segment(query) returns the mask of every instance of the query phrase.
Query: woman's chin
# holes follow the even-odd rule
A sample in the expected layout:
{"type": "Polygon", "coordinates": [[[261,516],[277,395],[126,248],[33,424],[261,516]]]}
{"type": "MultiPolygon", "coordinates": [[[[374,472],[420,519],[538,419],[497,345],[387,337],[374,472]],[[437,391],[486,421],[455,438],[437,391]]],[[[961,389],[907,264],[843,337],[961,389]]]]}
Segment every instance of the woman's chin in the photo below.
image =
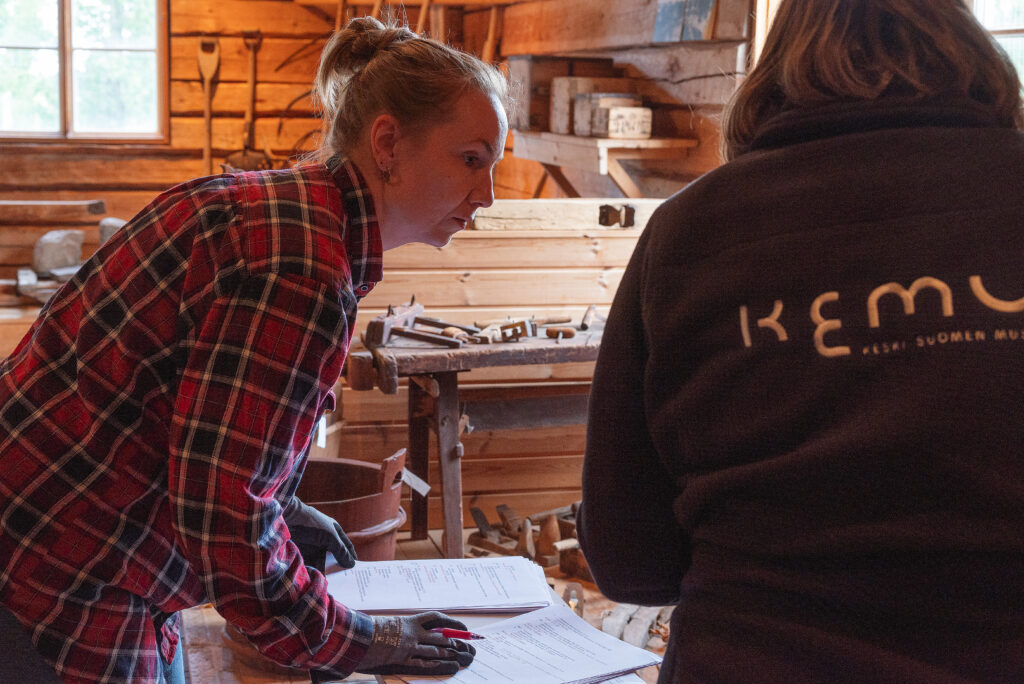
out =
{"type": "Polygon", "coordinates": [[[438,232],[430,235],[423,241],[427,244],[438,248],[442,248],[449,244],[450,241],[455,233],[444,233],[438,232]]]}

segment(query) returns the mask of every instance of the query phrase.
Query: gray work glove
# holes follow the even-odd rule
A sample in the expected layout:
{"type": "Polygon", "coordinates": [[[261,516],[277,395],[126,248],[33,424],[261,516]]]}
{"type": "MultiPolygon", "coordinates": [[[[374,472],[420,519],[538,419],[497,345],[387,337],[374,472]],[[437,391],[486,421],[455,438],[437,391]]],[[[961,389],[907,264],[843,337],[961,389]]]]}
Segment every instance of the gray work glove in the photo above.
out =
{"type": "Polygon", "coordinates": [[[336,520],[301,501],[297,496],[293,496],[283,512],[283,517],[289,529],[291,538],[298,548],[306,564],[323,571],[326,561],[326,552],[330,551],[342,568],[351,568],[355,565],[356,555],[352,542],[347,538],[342,527],[336,520]]]}
{"type": "Polygon", "coordinates": [[[373,617],[374,625],[373,637],[366,654],[355,671],[366,674],[395,675],[451,675],[471,663],[475,655],[474,647],[461,640],[448,638],[429,630],[436,628],[467,629],[464,624],[439,612],[433,611],[410,616],[402,617],[395,616],[373,617]]]}

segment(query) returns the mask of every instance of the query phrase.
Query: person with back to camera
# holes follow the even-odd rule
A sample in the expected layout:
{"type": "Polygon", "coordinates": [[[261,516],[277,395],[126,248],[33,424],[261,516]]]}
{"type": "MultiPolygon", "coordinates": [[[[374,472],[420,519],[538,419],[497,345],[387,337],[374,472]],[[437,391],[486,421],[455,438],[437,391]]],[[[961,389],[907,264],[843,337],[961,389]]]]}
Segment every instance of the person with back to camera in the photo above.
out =
{"type": "Polygon", "coordinates": [[[580,541],[598,586],[612,601],[675,606],[660,682],[1024,682],[1024,418],[1022,414],[1024,302],[1024,143],[1020,82],[1008,60],[962,0],[781,0],[762,55],[723,113],[725,163],[667,200],[650,219],[612,304],[592,385],[579,529],[580,541]]]}
{"type": "Polygon", "coordinates": [[[338,679],[352,672],[452,674],[473,660],[472,646],[430,631],[434,627],[465,627],[439,612],[409,617],[373,617],[346,608],[329,596],[323,574],[305,565],[300,551],[328,548],[345,568],[355,557],[340,525],[294,498],[318,415],[329,409],[351,338],[358,302],[382,277],[382,251],[415,241],[441,247],[493,198],[492,176],[507,137],[508,84],[495,67],[403,28],[360,17],[330,38],[315,83],[328,127],[319,161],[286,170],[221,175],[189,181],[160,195],[105,244],[53,298],[0,371],[0,639],[15,646],[0,665],[0,680],[37,681],[58,675],[66,682],[183,682],[177,611],[209,601],[270,660],[338,679]],[[28,636],[37,652],[17,648],[28,636]]]}

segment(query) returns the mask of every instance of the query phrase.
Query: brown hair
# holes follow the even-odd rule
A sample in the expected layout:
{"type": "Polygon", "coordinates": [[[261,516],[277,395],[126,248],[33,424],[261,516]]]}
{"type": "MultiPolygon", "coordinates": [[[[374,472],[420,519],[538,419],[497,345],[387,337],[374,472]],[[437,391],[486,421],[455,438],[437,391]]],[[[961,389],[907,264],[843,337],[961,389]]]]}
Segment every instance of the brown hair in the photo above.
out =
{"type": "Polygon", "coordinates": [[[406,26],[386,25],[373,18],[360,16],[330,38],[323,51],[314,85],[314,98],[322,111],[324,126],[323,142],[316,156],[325,159],[338,152],[348,152],[356,145],[366,128],[378,114],[392,114],[402,126],[414,131],[441,121],[461,95],[472,89],[495,96],[508,113],[512,104],[507,80],[499,70],[475,57],[432,39],[420,37],[406,26]]]}
{"type": "Polygon", "coordinates": [[[989,110],[1007,127],[1024,128],[1020,80],[1010,60],[962,0],[781,0],[760,59],[723,111],[723,153],[727,160],[746,152],[764,123],[785,109],[816,107],[838,102],[898,97],[919,99],[963,97],[989,110]]]}

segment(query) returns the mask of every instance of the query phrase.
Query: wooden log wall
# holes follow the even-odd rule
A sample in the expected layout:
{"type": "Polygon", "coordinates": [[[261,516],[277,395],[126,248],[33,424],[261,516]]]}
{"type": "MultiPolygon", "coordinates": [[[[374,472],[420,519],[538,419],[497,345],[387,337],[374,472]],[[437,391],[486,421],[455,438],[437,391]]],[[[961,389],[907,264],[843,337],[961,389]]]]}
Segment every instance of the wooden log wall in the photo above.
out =
{"type": "MultiPolygon", "coordinates": [[[[255,145],[283,159],[314,146],[319,126],[308,93],[322,46],[334,27],[333,2],[273,0],[169,0],[170,141],[166,145],[0,142],[0,200],[103,200],[107,215],[128,219],[163,189],[202,174],[203,94],[196,56],[202,37],[219,38],[220,64],[213,97],[213,165],[243,147],[249,59],[242,34],[257,30],[263,35],[257,61],[255,145]]],[[[719,163],[716,117],[744,66],[749,0],[720,0],[714,40],[652,47],[654,1],[648,0],[533,0],[505,6],[498,54],[611,56],[627,75],[644,80],[643,94],[655,111],[655,135],[697,137],[701,142],[686,158],[626,166],[648,197],[665,197],[719,163]]],[[[563,229],[554,218],[546,230],[464,231],[444,250],[414,244],[386,253],[386,277],[361,307],[359,332],[367,319],[415,294],[432,315],[462,323],[513,315],[568,313],[578,319],[589,303],[607,309],[640,229],[618,230],[563,229]]],[[[465,434],[464,505],[483,507],[492,517],[495,504],[506,503],[527,514],[577,500],[585,430],[580,426],[509,431],[487,430],[465,434]]],[[[342,456],[376,461],[404,445],[406,412],[404,387],[396,396],[350,390],[339,384],[341,410],[333,417],[330,446],[342,456]]],[[[34,242],[49,229],[73,227],[86,229],[85,255],[98,247],[97,223],[5,220],[0,215],[0,278],[13,278],[17,268],[31,263],[34,242]]],[[[561,196],[538,163],[512,156],[513,131],[496,174],[496,196],[506,198],[561,196]]],[[[590,380],[593,364],[567,365],[471,371],[462,382],[479,385],[590,380]]],[[[443,4],[445,34],[450,42],[480,53],[486,40],[490,9],[443,4]]],[[[0,356],[9,353],[32,321],[39,308],[0,309],[0,356]]],[[[586,197],[620,197],[618,189],[608,178],[566,168],[566,175],[586,197]]],[[[368,14],[371,2],[348,2],[351,13],[368,14]]],[[[418,19],[416,6],[408,6],[408,20],[414,27],[418,19]]],[[[433,506],[430,523],[440,527],[440,510],[433,506]]]]}

